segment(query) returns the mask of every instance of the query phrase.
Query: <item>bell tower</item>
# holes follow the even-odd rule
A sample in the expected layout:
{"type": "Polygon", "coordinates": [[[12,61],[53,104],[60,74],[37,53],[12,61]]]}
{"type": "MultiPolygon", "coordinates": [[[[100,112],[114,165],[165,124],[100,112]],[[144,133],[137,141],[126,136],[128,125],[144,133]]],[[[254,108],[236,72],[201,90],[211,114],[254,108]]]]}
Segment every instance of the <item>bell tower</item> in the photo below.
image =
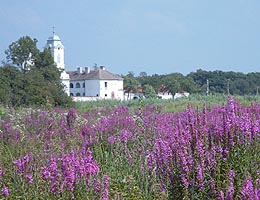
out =
{"type": "Polygon", "coordinates": [[[47,39],[47,43],[45,47],[51,50],[51,53],[55,63],[56,63],[57,67],[61,72],[61,76],[60,78],[64,86],[64,90],[67,94],[68,95],[70,94],[69,89],[69,84],[70,78],[68,72],[67,74],[65,70],[64,53],[64,47],[59,36],[55,34],[55,27],[53,27],[53,35],[51,36],[47,39]]]}
{"type": "Polygon", "coordinates": [[[53,27],[53,35],[48,38],[47,43],[45,47],[46,48],[50,49],[55,63],[56,63],[58,69],[63,70],[65,69],[64,54],[64,47],[59,36],[55,34],[55,27],[53,27]]]}

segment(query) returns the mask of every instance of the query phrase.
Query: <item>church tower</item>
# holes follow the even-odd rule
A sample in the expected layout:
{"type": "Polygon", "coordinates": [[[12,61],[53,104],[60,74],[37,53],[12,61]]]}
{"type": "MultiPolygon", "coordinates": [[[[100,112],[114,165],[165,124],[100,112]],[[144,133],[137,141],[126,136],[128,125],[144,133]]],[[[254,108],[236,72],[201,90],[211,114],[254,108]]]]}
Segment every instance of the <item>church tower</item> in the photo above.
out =
{"type": "Polygon", "coordinates": [[[69,74],[67,74],[65,70],[64,53],[64,47],[59,36],[55,34],[55,30],[53,26],[53,35],[51,36],[47,39],[47,43],[45,47],[46,48],[50,49],[55,63],[56,63],[57,67],[61,72],[61,80],[64,86],[64,90],[67,94],[67,95],[71,94],[69,92],[69,80],[70,82],[69,74]]]}
{"type": "Polygon", "coordinates": [[[64,54],[64,47],[59,36],[55,34],[55,31],[53,26],[53,35],[48,38],[47,43],[45,47],[46,48],[50,49],[55,62],[57,66],[60,70],[64,70],[65,69],[64,54]]]}

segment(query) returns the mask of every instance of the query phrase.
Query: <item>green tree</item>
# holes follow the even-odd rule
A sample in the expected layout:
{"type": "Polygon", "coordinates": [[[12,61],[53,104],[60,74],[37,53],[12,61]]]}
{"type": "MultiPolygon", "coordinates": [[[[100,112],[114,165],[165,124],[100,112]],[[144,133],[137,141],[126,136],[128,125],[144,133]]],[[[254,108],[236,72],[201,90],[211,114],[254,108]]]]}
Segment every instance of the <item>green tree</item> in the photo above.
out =
{"type": "Polygon", "coordinates": [[[144,95],[146,98],[156,98],[157,96],[157,95],[154,89],[151,85],[144,85],[143,89],[144,95]]]}
{"type": "Polygon", "coordinates": [[[129,97],[129,93],[136,93],[138,88],[139,83],[135,77],[134,78],[134,74],[133,72],[129,72],[126,76],[122,77],[124,78],[124,89],[125,93],[128,93],[128,99],[129,97]]]}
{"type": "Polygon", "coordinates": [[[27,95],[25,91],[24,90],[25,83],[24,80],[22,73],[15,67],[8,65],[5,66],[0,68],[1,69],[0,72],[1,82],[4,81],[6,82],[0,86],[2,91],[5,90],[3,94],[7,95],[2,98],[1,99],[2,103],[6,103],[7,104],[13,106],[25,104],[27,95]]]}
{"type": "Polygon", "coordinates": [[[182,90],[181,85],[181,80],[184,78],[182,74],[178,73],[171,73],[173,74],[166,75],[163,80],[165,87],[165,89],[173,95],[177,92],[181,91],[182,90]]]}
{"type": "Polygon", "coordinates": [[[37,44],[37,40],[36,39],[32,39],[28,36],[24,36],[26,37],[22,37],[17,41],[13,42],[5,52],[8,64],[9,63],[11,63],[17,66],[18,68],[23,69],[22,64],[23,66],[23,62],[27,60],[30,53],[32,54],[32,60],[37,60],[40,52],[36,45],[37,44]]]}

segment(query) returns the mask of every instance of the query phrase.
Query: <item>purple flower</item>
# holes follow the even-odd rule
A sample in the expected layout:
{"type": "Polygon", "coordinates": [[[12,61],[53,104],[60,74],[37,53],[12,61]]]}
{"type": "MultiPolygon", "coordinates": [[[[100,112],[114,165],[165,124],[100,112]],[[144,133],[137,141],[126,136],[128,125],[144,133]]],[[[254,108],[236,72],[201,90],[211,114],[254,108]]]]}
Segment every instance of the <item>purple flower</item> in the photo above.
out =
{"type": "Polygon", "coordinates": [[[104,184],[103,182],[105,188],[106,187],[109,185],[109,176],[105,175],[104,176],[104,184]]]}
{"type": "Polygon", "coordinates": [[[132,138],[133,134],[133,133],[123,129],[124,130],[121,130],[119,131],[120,141],[125,143],[129,142],[127,141],[132,138]]]}
{"type": "Polygon", "coordinates": [[[149,170],[153,170],[155,163],[155,158],[154,154],[150,153],[147,149],[146,153],[147,161],[147,165],[149,170]]]}
{"type": "Polygon", "coordinates": [[[234,176],[235,178],[235,174],[234,170],[230,170],[229,173],[229,179],[232,180],[233,180],[234,176]]]}
{"type": "Polygon", "coordinates": [[[115,135],[111,135],[107,137],[109,138],[107,139],[110,144],[113,145],[116,143],[116,136],[115,135]]]}
{"type": "Polygon", "coordinates": [[[32,184],[33,182],[33,175],[31,174],[27,174],[26,177],[27,178],[29,183],[32,184]]]}
{"type": "Polygon", "coordinates": [[[28,154],[26,155],[22,158],[18,159],[13,162],[16,167],[18,168],[18,172],[21,174],[22,172],[23,174],[26,168],[29,163],[30,159],[29,155],[28,154]]]}
{"type": "Polygon", "coordinates": [[[222,191],[219,192],[218,200],[224,200],[224,192],[222,191]]]}
{"type": "Polygon", "coordinates": [[[248,175],[244,181],[242,185],[241,195],[242,199],[253,199],[254,195],[254,188],[251,178],[252,177],[248,175]]]}
{"type": "Polygon", "coordinates": [[[3,171],[1,167],[0,170],[0,178],[3,174],[3,171]]]}
{"type": "Polygon", "coordinates": [[[3,197],[8,197],[9,195],[9,191],[7,187],[3,187],[1,191],[3,197]]]}
{"type": "Polygon", "coordinates": [[[198,165],[197,168],[197,178],[199,182],[199,185],[200,189],[203,189],[204,187],[203,172],[202,169],[200,165],[198,165]]]}
{"type": "Polygon", "coordinates": [[[67,124],[70,129],[73,125],[77,117],[77,114],[75,109],[74,108],[70,108],[67,115],[67,124]]]}
{"type": "Polygon", "coordinates": [[[109,198],[109,192],[108,188],[109,184],[109,177],[106,175],[104,175],[103,187],[102,196],[102,200],[108,200],[109,198]]]}
{"type": "Polygon", "coordinates": [[[44,167],[41,167],[41,172],[43,180],[44,179],[48,179],[50,176],[50,172],[48,170],[46,166],[42,166],[44,167]]]}
{"type": "Polygon", "coordinates": [[[228,190],[226,192],[226,199],[228,200],[231,199],[229,200],[233,199],[234,192],[234,188],[233,181],[229,183],[228,190]]]}

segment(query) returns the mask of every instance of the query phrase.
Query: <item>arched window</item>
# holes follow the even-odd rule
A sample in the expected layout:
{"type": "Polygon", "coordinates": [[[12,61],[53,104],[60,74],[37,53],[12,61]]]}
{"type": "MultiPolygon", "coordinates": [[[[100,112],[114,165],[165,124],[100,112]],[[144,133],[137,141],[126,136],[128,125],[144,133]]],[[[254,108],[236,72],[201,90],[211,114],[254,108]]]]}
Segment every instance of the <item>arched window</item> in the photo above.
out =
{"type": "Polygon", "coordinates": [[[80,88],[80,83],[76,83],[76,88],[80,88]]]}
{"type": "Polygon", "coordinates": [[[73,88],[74,87],[72,82],[71,84],[70,82],[70,88],[73,88]]]}
{"type": "Polygon", "coordinates": [[[80,96],[80,93],[76,93],[76,96],[80,96]]]}
{"type": "Polygon", "coordinates": [[[70,93],[70,96],[74,96],[73,93],[70,93]]]}

